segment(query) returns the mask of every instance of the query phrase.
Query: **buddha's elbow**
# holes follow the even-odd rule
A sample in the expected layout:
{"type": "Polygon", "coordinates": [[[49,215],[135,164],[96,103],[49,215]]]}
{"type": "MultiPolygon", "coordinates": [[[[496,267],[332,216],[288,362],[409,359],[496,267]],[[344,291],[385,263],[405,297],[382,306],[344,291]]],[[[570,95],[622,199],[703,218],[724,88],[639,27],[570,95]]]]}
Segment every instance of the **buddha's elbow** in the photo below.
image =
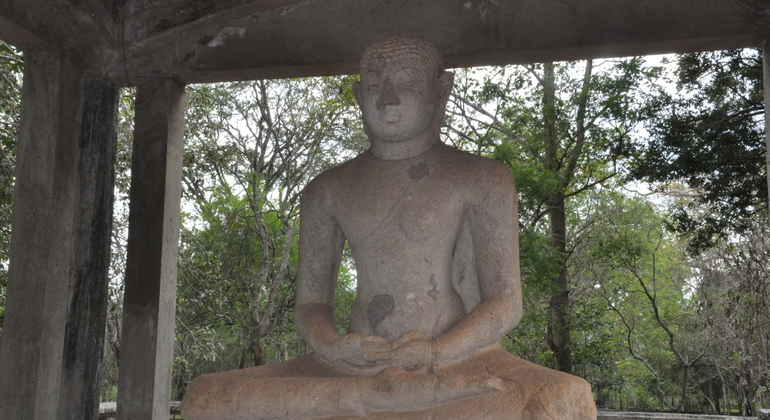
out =
{"type": "Polygon", "coordinates": [[[521,305],[518,305],[512,312],[511,314],[510,327],[509,331],[515,328],[519,324],[521,320],[523,315],[523,311],[521,305]]]}
{"type": "Polygon", "coordinates": [[[506,334],[520,323],[523,313],[523,306],[521,292],[505,293],[501,298],[504,302],[505,324],[504,329],[504,334],[506,334]]]}
{"type": "Polygon", "coordinates": [[[295,307],[295,312],[294,316],[296,324],[299,325],[305,324],[307,321],[309,310],[308,305],[298,304],[295,307]]]}

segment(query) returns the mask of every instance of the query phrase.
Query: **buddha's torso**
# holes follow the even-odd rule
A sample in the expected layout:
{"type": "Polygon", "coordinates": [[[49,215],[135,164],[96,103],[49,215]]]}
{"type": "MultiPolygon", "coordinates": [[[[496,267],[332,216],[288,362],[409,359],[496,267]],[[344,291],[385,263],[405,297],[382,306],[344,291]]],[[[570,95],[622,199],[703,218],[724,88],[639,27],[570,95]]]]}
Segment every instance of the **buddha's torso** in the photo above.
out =
{"type": "Polygon", "coordinates": [[[413,329],[433,338],[443,333],[465,317],[466,308],[453,280],[453,254],[467,218],[471,202],[478,196],[479,174],[468,161],[477,159],[442,144],[417,157],[396,161],[379,160],[366,152],[343,167],[345,182],[339,185],[332,214],[346,236],[355,261],[358,278],[357,296],[351,312],[350,332],[367,335],[379,335],[393,341],[413,329]]]}

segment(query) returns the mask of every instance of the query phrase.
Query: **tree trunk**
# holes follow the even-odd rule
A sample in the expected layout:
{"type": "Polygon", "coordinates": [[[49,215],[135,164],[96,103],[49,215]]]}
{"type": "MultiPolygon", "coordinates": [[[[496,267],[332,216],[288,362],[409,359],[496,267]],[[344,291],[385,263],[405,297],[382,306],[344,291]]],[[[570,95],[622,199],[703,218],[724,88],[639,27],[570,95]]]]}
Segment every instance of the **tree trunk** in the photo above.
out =
{"type": "Polygon", "coordinates": [[[687,394],[687,388],[689,369],[689,364],[683,364],[682,374],[681,391],[680,402],[679,407],[681,408],[677,411],[686,412],[690,412],[691,408],[689,405],[687,394]]]}
{"type": "Polygon", "coordinates": [[[741,415],[751,417],[755,416],[754,404],[756,400],[758,385],[754,379],[753,370],[748,361],[742,361],[742,374],[743,378],[740,380],[742,391],[745,397],[741,411],[741,415]]]}
{"type": "Polygon", "coordinates": [[[255,366],[265,365],[263,348],[261,342],[261,335],[262,331],[258,323],[254,323],[256,324],[252,330],[251,345],[251,350],[254,361],[255,366]]]}
{"type": "MultiPolygon", "coordinates": [[[[552,245],[562,257],[562,263],[552,281],[553,288],[549,306],[549,319],[547,335],[548,344],[555,357],[557,370],[572,374],[572,361],[570,331],[568,323],[569,303],[569,293],[567,285],[566,258],[566,221],[565,196],[564,191],[568,185],[561,183],[548,200],[552,245]]],[[[560,142],[559,135],[556,125],[558,120],[556,105],[556,85],[553,63],[543,63],[543,114],[547,138],[546,142],[544,167],[548,170],[558,173],[561,169],[558,151],[560,142]]]]}
{"type": "Polygon", "coordinates": [[[548,344],[555,357],[557,370],[571,374],[573,370],[569,321],[569,294],[566,263],[566,213],[563,193],[557,192],[552,197],[549,207],[550,224],[552,245],[562,256],[562,263],[552,281],[553,289],[549,307],[548,344]]]}
{"type": "Polygon", "coordinates": [[[767,187],[768,191],[767,204],[768,208],[767,213],[768,221],[770,221],[770,51],[768,50],[770,47],[770,39],[765,41],[763,49],[763,94],[765,109],[766,158],[767,187]]]}

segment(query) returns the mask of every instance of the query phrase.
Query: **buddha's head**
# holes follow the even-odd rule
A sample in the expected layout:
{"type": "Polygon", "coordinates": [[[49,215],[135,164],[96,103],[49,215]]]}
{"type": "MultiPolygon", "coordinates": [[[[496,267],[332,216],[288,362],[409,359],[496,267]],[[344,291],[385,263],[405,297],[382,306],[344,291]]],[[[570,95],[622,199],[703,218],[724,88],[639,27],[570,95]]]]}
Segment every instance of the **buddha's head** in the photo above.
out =
{"type": "Polygon", "coordinates": [[[453,74],[445,71],[442,58],[434,46],[423,39],[400,36],[391,36],[370,46],[364,53],[361,60],[361,80],[354,85],[355,94],[362,113],[366,132],[372,142],[404,142],[420,138],[433,137],[437,140],[446,105],[453,83],[453,74]]]}

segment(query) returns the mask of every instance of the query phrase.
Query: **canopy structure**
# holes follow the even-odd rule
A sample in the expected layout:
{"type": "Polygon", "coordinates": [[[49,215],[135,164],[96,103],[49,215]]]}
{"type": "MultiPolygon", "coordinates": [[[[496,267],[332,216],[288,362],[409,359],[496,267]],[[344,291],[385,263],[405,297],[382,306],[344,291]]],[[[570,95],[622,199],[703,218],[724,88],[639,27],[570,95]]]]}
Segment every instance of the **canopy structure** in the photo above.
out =
{"type": "Polygon", "coordinates": [[[140,77],[172,77],[184,83],[356,73],[356,60],[366,46],[388,34],[405,33],[426,38],[440,49],[449,67],[568,60],[607,56],[619,56],[760,46],[770,26],[770,4],[764,0],[440,0],[436,1],[382,0],[355,1],[347,0],[310,1],[306,0],[5,0],[0,6],[0,38],[27,51],[71,50],[84,59],[88,74],[125,86],[140,77]]]}
{"type": "Polygon", "coordinates": [[[6,311],[0,355],[0,414],[12,419],[98,418],[99,372],[103,343],[112,210],[118,88],[137,86],[136,117],[117,416],[122,419],[167,419],[172,357],[184,121],[184,85],[192,83],[357,73],[357,59],[367,45],[390,34],[411,34],[434,42],[450,67],[537,62],[762,46],[770,32],[770,0],[135,0],[1,0],[0,5],[0,38],[26,52],[6,311]]]}

